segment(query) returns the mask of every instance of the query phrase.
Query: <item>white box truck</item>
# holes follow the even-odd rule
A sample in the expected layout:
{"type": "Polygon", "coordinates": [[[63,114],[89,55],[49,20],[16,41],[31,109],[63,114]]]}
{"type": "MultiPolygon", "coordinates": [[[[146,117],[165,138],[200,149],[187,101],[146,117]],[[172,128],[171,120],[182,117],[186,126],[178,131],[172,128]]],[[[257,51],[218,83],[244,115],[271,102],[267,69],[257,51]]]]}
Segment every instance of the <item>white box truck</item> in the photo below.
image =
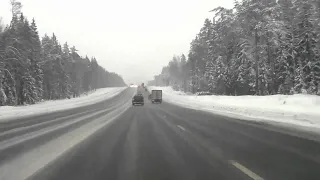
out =
{"type": "Polygon", "coordinates": [[[151,99],[152,103],[162,103],[162,90],[152,90],[151,93],[151,99]]]}

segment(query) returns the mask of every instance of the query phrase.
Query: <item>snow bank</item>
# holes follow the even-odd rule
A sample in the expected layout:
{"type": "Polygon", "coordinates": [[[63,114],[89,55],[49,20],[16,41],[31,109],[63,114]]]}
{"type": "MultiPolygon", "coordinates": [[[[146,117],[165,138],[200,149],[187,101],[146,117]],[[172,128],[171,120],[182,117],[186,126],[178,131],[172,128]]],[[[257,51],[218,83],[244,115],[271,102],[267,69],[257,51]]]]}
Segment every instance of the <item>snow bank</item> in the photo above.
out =
{"type": "Polygon", "coordinates": [[[74,108],[92,104],[105,100],[106,100],[113,97],[121,92],[127,88],[125,87],[119,87],[115,88],[104,88],[98,89],[89,93],[76,98],[60,100],[48,101],[41,102],[34,105],[20,106],[0,106],[0,121],[5,121],[9,119],[15,119],[36,114],[43,114],[51,112],[54,112],[66,109],[74,108]]]}
{"type": "Polygon", "coordinates": [[[300,95],[282,95],[260,96],[203,96],[189,95],[179,91],[175,91],[170,87],[148,87],[151,89],[163,89],[163,100],[172,103],[182,106],[211,112],[232,117],[248,120],[260,121],[296,125],[306,127],[320,128],[320,96],[306,95],[298,94],[300,95]]]}

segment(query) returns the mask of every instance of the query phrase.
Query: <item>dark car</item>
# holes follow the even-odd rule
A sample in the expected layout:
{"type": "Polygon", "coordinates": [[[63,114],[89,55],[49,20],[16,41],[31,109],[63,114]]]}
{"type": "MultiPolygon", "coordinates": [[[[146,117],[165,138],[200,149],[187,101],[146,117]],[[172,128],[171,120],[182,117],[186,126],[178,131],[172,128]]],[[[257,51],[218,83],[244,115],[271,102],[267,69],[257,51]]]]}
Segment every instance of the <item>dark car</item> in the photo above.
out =
{"type": "Polygon", "coordinates": [[[143,106],[144,104],[144,98],[142,94],[138,94],[134,96],[132,100],[132,104],[133,106],[138,104],[143,106]]]}

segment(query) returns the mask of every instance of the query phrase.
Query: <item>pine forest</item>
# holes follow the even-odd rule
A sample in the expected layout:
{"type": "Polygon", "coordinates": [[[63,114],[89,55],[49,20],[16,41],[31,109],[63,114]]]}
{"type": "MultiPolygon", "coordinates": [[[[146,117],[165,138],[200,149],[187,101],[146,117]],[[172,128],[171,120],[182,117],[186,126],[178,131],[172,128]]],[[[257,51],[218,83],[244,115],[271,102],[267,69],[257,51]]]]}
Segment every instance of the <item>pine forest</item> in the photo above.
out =
{"type": "Polygon", "coordinates": [[[10,24],[6,26],[0,21],[0,105],[16,105],[33,104],[40,101],[47,100],[53,100],[77,97],[81,94],[99,88],[121,86],[125,86],[123,79],[117,74],[109,72],[99,65],[95,57],[90,58],[86,57],[81,57],[74,46],[70,47],[68,43],[60,44],[55,34],[49,35],[45,35],[40,40],[35,19],[29,20],[25,18],[21,10],[22,4],[15,0],[11,0],[12,12],[12,19],[10,24]]]}
{"type": "Polygon", "coordinates": [[[166,86],[171,85],[174,89],[188,91],[194,93],[204,91],[219,95],[258,95],[291,94],[301,93],[320,95],[320,0],[244,0],[242,1],[235,1],[233,9],[228,9],[220,7],[212,10],[213,19],[205,19],[203,26],[190,44],[190,49],[188,55],[175,55],[166,67],[163,67],[161,74],[154,77],[154,80],[149,82],[150,85],[166,86]]]}

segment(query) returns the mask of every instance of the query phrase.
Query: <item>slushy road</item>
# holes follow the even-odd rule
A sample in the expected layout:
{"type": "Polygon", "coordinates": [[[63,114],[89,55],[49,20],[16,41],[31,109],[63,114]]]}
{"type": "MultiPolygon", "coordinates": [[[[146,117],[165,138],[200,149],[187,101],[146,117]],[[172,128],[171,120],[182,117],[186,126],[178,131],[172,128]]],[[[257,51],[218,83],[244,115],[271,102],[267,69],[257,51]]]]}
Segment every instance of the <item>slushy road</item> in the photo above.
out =
{"type": "Polygon", "coordinates": [[[247,122],[216,115],[200,111],[183,108],[163,102],[162,104],[151,104],[145,97],[145,106],[131,106],[131,99],[136,90],[129,88],[118,96],[104,102],[84,108],[42,117],[17,121],[17,123],[10,123],[1,126],[0,143],[0,179],[57,180],[65,179],[70,180],[222,180],[226,179],[235,180],[239,179],[292,180],[320,180],[320,146],[319,142],[309,140],[267,129],[261,124],[247,122]],[[17,131],[13,131],[23,127],[28,129],[17,131]],[[37,136],[31,137],[35,132],[39,132],[37,136]]]}

